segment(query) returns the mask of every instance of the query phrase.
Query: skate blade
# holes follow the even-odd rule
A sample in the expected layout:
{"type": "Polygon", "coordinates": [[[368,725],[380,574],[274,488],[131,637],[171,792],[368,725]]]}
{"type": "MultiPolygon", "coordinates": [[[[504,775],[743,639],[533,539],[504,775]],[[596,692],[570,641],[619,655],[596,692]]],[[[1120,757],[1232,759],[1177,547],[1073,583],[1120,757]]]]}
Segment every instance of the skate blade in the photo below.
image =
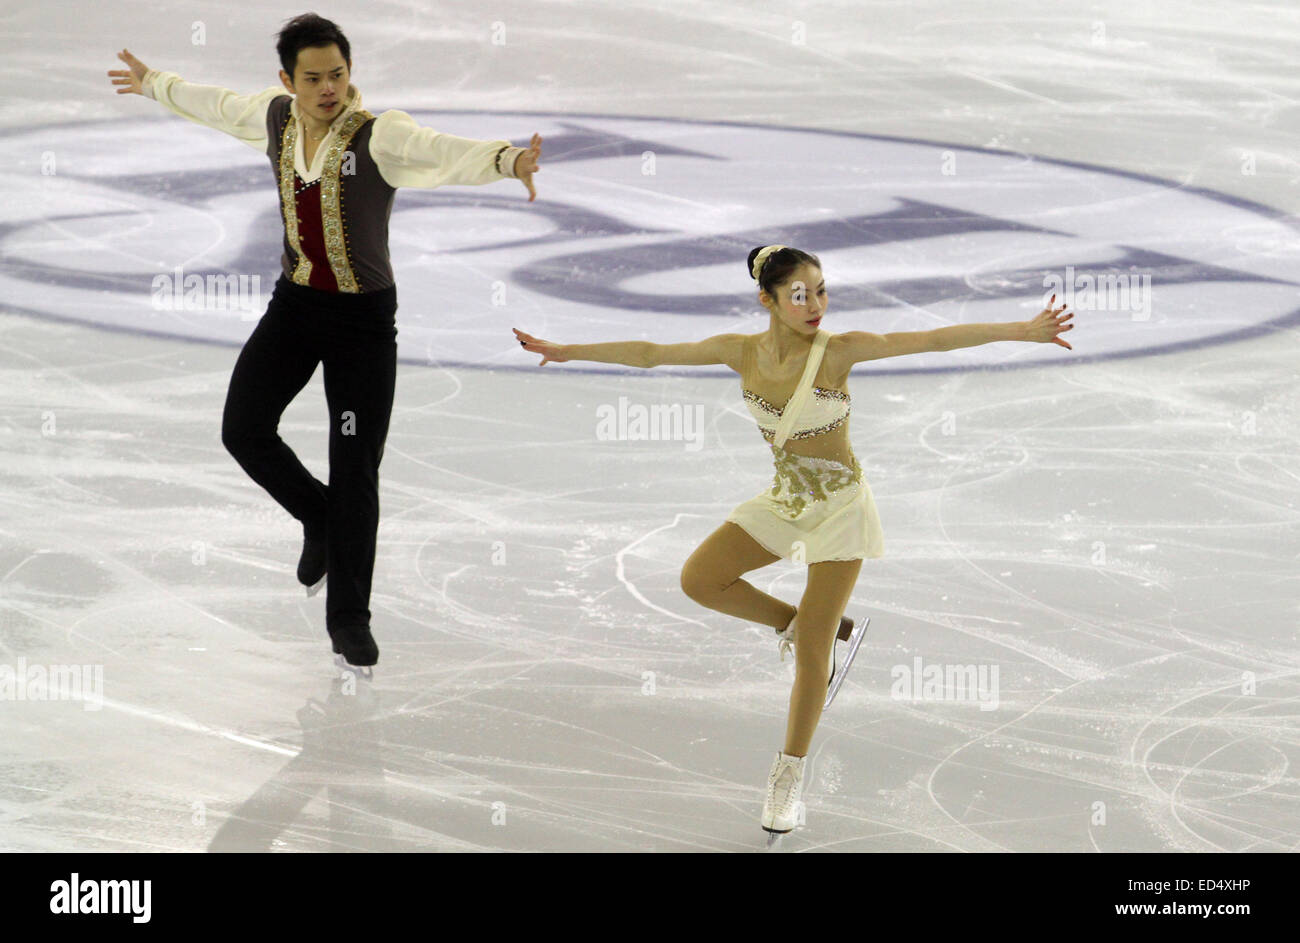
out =
{"type": "Polygon", "coordinates": [[[765,844],[765,849],[770,850],[779,847],[783,838],[793,830],[779,831],[762,826],[763,831],[766,833],[765,844]]]}
{"type": "Polygon", "coordinates": [[[342,654],[336,654],[334,660],[336,666],[342,671],[369,680],[373,679],[373,666],[355,666],[346,661],[342,654]]]}
{"type": "Polygon", "coordinates": [[[327,577],[324,576],[314,584],[310,586],[305,587],[307,597],[312,597],[318,593],[326,581],[327,577]]]}
{"type": "Polygon", "coordinates": [[[843,664],[839,665],[832,680],[823,708],[823,712],[830,707],[847,674],[849,669],[866,634],[871,618],[865,618],[860,626],[856,626],[853,633],[848,642],[849,648],[844,660],[843,664]]]}
{"type": "Polygon", "coordinates": [[[783,837],[792,833],[795,829],[806,825],[806,804],[802,800],[797,804],[795,823],[790,829],[778,830],[764,825],[760,825],[763,831],[767,833],[766,845],[770,849],[783,837]]]}

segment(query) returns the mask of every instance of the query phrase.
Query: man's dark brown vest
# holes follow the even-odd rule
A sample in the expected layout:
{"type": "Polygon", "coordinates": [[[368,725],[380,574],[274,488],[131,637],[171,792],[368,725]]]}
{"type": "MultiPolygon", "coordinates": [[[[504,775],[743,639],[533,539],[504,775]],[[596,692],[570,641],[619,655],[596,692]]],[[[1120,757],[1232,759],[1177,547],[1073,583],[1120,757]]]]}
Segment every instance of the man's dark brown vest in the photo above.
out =
{"type": "Polygon", "coordinates": [[[282,265],[286,277],[294,283],[331,291],[354,293],[381,290],[394,285],[388,247],[388,226],[396,190],[383,179],[368,150],[375,116],[360,109],[347,116],[337,127],[324,155],[322,175],[313,185],[304,185],[296,175],[294,155],[298,144],[297,124],[291,113],[292,95],[273,98],[267,113],[268,156],[278,180],[284,233],[282,265]]]}

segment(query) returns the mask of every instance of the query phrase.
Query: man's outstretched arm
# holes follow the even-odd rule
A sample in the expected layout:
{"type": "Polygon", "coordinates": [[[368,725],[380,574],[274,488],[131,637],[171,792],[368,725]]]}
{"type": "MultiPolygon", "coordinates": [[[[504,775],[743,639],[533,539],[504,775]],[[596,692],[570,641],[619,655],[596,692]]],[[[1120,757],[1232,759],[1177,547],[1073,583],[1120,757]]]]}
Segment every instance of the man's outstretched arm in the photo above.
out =
{"type": "Polygon", "coordinates": [[[133,93],[152,98],[173,112],[193,122],[225,132],[263,153],[267,150],[266,113],[272,99],[287,92],[282,87],[274,86],[252,95],[240,95],[226,88],[185,82],[177,73],[150,69],[124,49],[117,56],[129,65],[129,70],[109,71],[120,94],[133,93]]]}
{"type": "Polygon", "coordinates": [[[532,193],[531,174],[536,171],[536,160],[540,150],[540,139],[535,134],[532,148],[511,146],[507,140],[486,141],[461,137],[420,126],[408,113],[390,109],[376,119],[371,139],[370,151],[384,179],[394,187],[432,188],[447,185],[478,185],[513,177],[523,180],[532,193]]]}

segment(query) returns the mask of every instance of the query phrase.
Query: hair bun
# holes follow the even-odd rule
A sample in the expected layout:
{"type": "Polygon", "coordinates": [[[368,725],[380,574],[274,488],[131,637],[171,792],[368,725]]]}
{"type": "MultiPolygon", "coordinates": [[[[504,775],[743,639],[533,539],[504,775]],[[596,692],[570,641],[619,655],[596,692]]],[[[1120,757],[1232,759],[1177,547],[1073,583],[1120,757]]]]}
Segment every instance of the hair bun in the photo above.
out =
{"type": "Polygon", "coordinates": [[[775,244],[762,247],[751,259],[751,275],[756,281],[760,281],[760,277],[763,269],[769,259],[776,254],[787,247],[783,245],[775,244]]]}

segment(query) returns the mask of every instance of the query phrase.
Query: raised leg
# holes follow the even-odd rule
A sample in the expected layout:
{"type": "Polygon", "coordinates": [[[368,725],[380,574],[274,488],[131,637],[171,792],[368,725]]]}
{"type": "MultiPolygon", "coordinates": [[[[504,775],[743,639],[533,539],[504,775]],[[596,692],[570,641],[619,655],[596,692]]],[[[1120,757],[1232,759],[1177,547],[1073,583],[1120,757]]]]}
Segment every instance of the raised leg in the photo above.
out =
{"type": "Polygon", "coordinates": [[[295,327],[274,295],[267,311],[243,347],[232,372],[222,419],[222,443],[245,471],[312,534],[325,524],[328,503],[326,486],[312,475],[278,434],[278,424],[283,411],[309,381],[319,361],[314,344],[295,327]]]}
{"type": "Polygon", "coordinates": [[[706,607],[748,621],[781,629],[786,627],[795,614],[795,607],[759,590],[739,576],[744,573],[769,565],[782,557],[767,550],[736,523],[729,521],[724,523],[699,545],[685,563],[681,572],[681,587],[688,597],[706,607]]]}

